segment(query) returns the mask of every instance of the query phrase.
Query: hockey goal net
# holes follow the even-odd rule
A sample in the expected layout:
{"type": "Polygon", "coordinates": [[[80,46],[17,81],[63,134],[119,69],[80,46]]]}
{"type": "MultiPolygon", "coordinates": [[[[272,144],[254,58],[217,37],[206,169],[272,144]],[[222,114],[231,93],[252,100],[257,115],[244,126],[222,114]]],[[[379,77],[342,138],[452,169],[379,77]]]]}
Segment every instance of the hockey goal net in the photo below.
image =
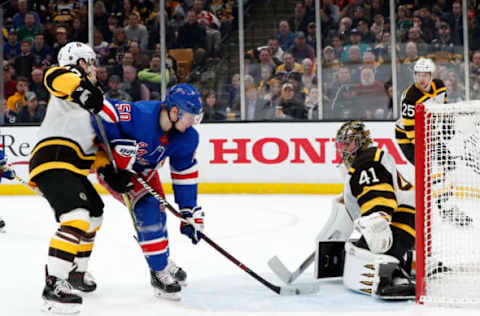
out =
{"type": "Polygon", "coordinates": [[[416,210],[416,250],[417,268],[416,273],[417,303],[432,303],[437,305],[480,306],[480,101],[471,101],[451,104],[416,105],[415,126],[416,210]]]}

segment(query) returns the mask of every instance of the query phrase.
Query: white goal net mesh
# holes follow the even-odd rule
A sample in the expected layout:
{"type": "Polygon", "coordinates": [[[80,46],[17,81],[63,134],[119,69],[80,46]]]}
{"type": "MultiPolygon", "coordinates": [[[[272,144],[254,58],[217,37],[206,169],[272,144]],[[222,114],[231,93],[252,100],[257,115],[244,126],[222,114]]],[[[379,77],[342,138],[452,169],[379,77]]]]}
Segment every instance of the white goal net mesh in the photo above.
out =
{"type": "Polygon", "coordinates": [[[424,234],[416,238],[424,238],[424,274],[422,282],[422,291],[419,302],[452,305],[480,305],[480,100],[453,104],[437,104],[425,105],[424,170],[423,175],[425,183],[424,202],[424,234]]]}

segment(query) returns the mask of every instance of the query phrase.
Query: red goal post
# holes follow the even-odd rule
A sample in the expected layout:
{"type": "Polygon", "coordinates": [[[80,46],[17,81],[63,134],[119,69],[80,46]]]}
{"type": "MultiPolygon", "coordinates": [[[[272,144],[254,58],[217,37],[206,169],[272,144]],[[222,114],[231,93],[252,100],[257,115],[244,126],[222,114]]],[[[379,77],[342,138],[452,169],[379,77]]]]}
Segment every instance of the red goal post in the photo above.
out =
{"type": "Polygon", "coordinates": [[[415,161],[416,215],[416,299],[418,303],[427,304],[457,306],[480,306],[480,100],[450,104],[416,104],[415,117],[415,161]]]}

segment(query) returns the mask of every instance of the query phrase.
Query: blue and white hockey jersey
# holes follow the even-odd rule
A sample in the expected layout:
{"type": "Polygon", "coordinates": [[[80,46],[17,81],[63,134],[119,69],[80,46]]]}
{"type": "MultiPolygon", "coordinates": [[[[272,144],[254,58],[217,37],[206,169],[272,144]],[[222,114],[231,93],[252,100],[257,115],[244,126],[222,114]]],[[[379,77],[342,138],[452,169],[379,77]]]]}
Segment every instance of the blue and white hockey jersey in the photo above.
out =
{"type": "MultiPolygon", "coordinates": [[[[180,209],[197,207],[197,193],[198,167],[195,153],[199,140],[199,135],[195,128],[190,127],[183,133],[176,131],[164,132],[161,128],[159,122],[160,111],[163,104],[163,101],[147,101],[129,102],[106,99],[104,102],[105,106],[100,114],[109,143],[119,139],[126,139],[135,140],[139,147],[133,169],[137,173],[145,175],[151,170],[160,168],[168,156],[175,199],[180,209]]],[[[94,117],[92,115],[92,123],[98,137],[103,141],[94,117]]]]}

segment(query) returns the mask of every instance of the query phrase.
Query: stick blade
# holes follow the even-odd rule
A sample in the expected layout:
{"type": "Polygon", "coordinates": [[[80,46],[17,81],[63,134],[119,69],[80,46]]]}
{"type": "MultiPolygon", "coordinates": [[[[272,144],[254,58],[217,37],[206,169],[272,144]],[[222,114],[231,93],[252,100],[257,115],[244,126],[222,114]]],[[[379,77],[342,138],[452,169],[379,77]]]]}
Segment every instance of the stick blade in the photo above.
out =
{"type": "Polygon", "coordinates": [[[268,262],[268,264],[270,268],[284,283],[289,284],[291,283],[292,279],[292,274],[285,266],[276,255],[275,257],[270,258],[268,262]]]}
{"type": "Polygon", "coordinates": [[[314,294],[320,291],[320,285],[317,283],[311,283],[309,284],[302,284],[290,287],[291,286],[285,287],[280,287],[280,292],[279,294],[283,296],[303,295],[314,294]]]}

